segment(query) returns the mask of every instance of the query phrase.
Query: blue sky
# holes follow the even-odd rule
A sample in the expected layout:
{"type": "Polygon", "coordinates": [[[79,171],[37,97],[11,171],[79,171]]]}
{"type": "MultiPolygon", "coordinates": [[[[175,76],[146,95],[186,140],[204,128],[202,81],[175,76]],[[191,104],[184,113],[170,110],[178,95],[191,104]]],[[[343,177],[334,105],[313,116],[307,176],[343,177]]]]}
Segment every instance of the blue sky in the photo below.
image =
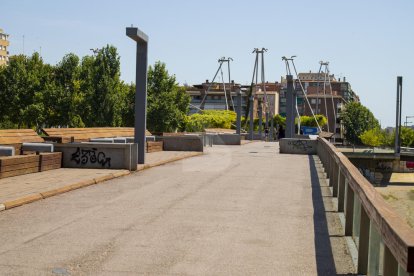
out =
{"type": "Polygon", "coordinates": [[[320,60],[330,61],[330,70],[338,77],[346,77],[363,102],[381,122],[383,126],[394,126],[395,120],[396,76],[403,75],[403,116],[414,116],[414,24],[414,0],[372,1],[301,0],[295,1],[238,1],[226,0],[195,1],[175,0],[131,1],[81,0],[62,1],[2,0],[2,14],[0,20],[0,27],[11,36],[10,54],[23,53],[23,34],[26,55],[40,50],[45,61],[54,64],[60,61],[65,54],[72,52],[80,56],[91,54],[90,48],[98,48],[110,43],[118,48],[121,59],[122,79],[129,82],[134,80],[135,44],[125,36],[125,27],[133,25],[138,27],[149,35],[149,65],[158,60],[165,62],[170,73],[175,74],[180,83],[196,84],[212,78],[218,64],[217,59],[223,56],[232,57],[232,79],[243,84],[250,82],[254,61],[253,48],[265,47],[269,49],[265,56],[266,81],[278,81],[286,72],[280,56],[297,55],[296,64],[299,71],[318,71],[320,60]]]}

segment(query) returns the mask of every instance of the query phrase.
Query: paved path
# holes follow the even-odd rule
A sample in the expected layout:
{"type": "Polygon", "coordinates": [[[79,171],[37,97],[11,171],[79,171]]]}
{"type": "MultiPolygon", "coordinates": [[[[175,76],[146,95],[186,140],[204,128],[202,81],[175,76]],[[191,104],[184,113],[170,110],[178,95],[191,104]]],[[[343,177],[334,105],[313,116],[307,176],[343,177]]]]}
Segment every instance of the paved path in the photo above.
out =
{"type": "Polygon", "coordinates": [[[338,229],[331,229],[329,225],[333,219],[325,214],[324,200],[326,187],[320,187],[313,159],[306,156],[277,154],[277,143],[252,143],[242,146],[217,146],[209,149],[205,155],[184,160],[140,172],[37,202],[0,213],[0,274],[17,275],[186,275],[335,275],[338,270],[348,268],[350,260],[341,242],[336,239],[340,236],[338,229]],[[339,249],[339,256],[330,248],[339,249]]]}
{"type": "MultiPolygon", "coordinates": [[[[18,206],[22,203],[29,202],[36,200],[42,199],[42,195],[50,196],[74,189],[75,188],[86,186],[109,179],[129,174],[129,170],[95,169],[84,169],[63,168],[53,170],[5,178],[0,179],[0,212],[7,206],[18,206]]],[[[138,165],[138,170],[140,170],[156,166],[200,154],[202,153],[194,152],[162,151],[146,154],[146,165],[138,165]]]]}

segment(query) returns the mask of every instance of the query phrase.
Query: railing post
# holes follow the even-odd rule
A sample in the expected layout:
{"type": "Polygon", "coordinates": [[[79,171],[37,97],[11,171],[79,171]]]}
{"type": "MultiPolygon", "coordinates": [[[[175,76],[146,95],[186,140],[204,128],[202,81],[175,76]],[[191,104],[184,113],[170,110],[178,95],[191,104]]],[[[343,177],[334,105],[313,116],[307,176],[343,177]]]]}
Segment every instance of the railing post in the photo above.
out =
{"type": "Polygon", "coordinates": [[[353,225],[354,199],[354,192],[350,186],[347,179],[346,181],[345,179],[345,193],[346,197],[345,206],[345,236],[352,236],[353,225]]]}
{"type": "Polygon", "coordinates": [[[363,206],[361,206],[360,225],[359,237],[358,258],[358,267],[357,272],[360,274],[367,274],[368,260],[368,249],[370,237],[370,220],[363,206]]]}
{"type": "Polygon", "coordinates": [[[339,173],[340,173],[338,164],[337,164],[335,159],[333,157],[333,167],[332,184],[333,189],[332,191],[332,195],[333,197],[337,197],[338,195],[338,178],[339,173]]]}
{"type": "Polygon", "coordinates": [[[384,251],[383,270],[383,276],[391,276],[398,275],[398,263],[393,255],[386,245],[384,245],[384,251]]]}
{"type": "Polygon", "coordinates": [[[369,238],[369,242],[368,263],[368,268],[367,275],[378,276],[379,274],[380,248],[380,244],[381,238],[379,233],[377,229],[372,220],[370,221],[369,238]]]}
{"type": "Polygon", "coordinates": [[[345,176],[341,171],[340,167],[339,166],[338,181],[338,212],[344,212],[344,208],[345,192],[345,176]]]}
{"type": "Polygon", "coordinates": [[[333,183],[332,183],[334,167],[334,160],[333,162],[334,158],[331,155],[331,153],[329,153],[328,164],[328,170],[327,174],[328,172],[329,184],[328,182],[329,187],[331,187],[333,183]]]}

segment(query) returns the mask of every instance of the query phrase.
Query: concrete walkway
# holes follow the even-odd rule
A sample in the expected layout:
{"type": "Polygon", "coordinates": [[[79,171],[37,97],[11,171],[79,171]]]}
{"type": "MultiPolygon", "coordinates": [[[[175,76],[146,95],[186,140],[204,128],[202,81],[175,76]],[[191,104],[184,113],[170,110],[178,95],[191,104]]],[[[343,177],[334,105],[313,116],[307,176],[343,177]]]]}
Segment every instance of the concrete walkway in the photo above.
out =
{"type": "Polygon", "coordinates": [[[353,267],[338,225],[337,218],[331,216],[329,190],[318,178],[315,160],[307,156],[278,154],[277,143],[258,143],[241,146],[214,146],[201,156],[183,160],[78,190],[0,213],[0,274],[13,275],[333,275],[352,272],[353,267]]]}
{"type": "MultiPolygon", "coordinates": [[[[54,170],[0,179],[0,211],[12,208],[52,196],[94,184],[111,179],[131,174],[128,170],[92,169],[77,169],[63,168],[54,170]]],[[[146,156],[146,165],[138,165],[138,170],[145,169],[201,154],[197,152],[188,152],[163,151],[159,152],[149,153],[146,156]]]]}

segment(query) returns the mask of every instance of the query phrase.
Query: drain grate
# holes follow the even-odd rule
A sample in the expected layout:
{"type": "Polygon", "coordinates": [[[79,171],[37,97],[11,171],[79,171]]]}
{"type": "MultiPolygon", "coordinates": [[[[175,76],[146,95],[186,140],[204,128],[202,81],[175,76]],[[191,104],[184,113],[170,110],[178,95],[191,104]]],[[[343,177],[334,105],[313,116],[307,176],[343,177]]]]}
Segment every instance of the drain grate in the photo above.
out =
{"type": "Polygon", "coordinates": [[[68,269],[62,268],[54,268],[52,271],[53,274],[60,275],[70,275],[70,273],[66,270],[68,269]]]}

